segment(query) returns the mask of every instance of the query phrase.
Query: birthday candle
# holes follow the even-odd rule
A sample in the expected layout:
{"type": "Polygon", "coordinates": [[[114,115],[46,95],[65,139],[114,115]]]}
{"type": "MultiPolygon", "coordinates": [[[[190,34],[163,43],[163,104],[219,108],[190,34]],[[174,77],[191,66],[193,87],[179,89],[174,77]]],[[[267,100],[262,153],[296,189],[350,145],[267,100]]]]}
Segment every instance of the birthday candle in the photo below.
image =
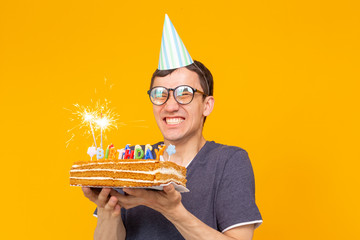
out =
{"type": "Polygon", "coordinates": [[[159,150],[155,149],[156,156],[156,160],[159,160],[160,159],[160,155],[162,155],[164,151],[166,146],[165,145],[159,146],[161,145],[158,146],[159,150]]]}
{"type": "Polygon", "coordinates": [[[170,161],[170,158],[172,154],[176,153],[176,150],[174,145],[170,144],[167,148],[166,150],[169,156],[168,161],[170,161]]]}
{"type": "Polygon", "coordinates": [[[117,152],[115,148],[113,147],[111,147],[110,150],[109,156],[109,160],[114,160],[116,158],[116,154],[117,152]]]}
{"type": "Polygon", "coordinates": [[[154,159],[152,153],[150,149],[149,148],[146,150],[145,159],[154,159]]]}
{"type": "Polygon", "coordinates": [[[104,150],[100,148],[98,148],[97,151],[97,159],[102,159],[104,156],[104,150]]]}
{"type": "Polygon", "coordinates": [[[87,153],[89,155],[90,155],[92,161],[92,157],[97,153],[96,147],[92,146],[93,147],[89,147],[87,153]]]}
{"type": "Polygon", "coordinates": [[[153,149],[153,148],[150,144],[146,144],[145,149],[145,151],[146,153],[149,148],[151,152],[153,149]]]}
{"type": "Polygon", "coordinates": [[[118,149],[120,150],[116,150],[119,152],[118,159],[123,159],[123,156],[125,152],[125,149],[118,149]]]}
{"type": "Polygon", "coordinates": [[[108,148],[106,150],[105,155],[105,159],[108,159],[110,147],[109,145],[108,148]]]}
{"type": "Polygon", "coordinates": [[[125,149],[124,159],[133,159],[134,157],[134,151],[129,149],[127,149],[126,151],[125,149]]]}
{"type": "Polygon", "coordinates": [[[142,149],[140,145],[136,145],[135,148],[134,159],[142,159],[144,155],[144,151],[142,149]]]}

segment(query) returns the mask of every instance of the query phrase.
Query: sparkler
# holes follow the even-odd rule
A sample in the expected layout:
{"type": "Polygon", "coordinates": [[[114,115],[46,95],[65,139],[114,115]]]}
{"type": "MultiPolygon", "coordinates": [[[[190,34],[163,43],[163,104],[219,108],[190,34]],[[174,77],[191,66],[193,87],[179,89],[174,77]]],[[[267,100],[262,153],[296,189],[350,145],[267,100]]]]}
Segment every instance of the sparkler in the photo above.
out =
{"type": "Polygon", "coordinates": [[[100,128],[101,134],[101,150],[103,147],[103,137],[102,132],[103,134],[103,128],[104,128],[108,125],[108,121],[107,123],[106,118],[103,118],[103,115],[101,111],[101,118],[96,121],[96,122],[100,128]]]}
{"type": "MultiPolygon", "coordinates": [[[[110,103],[105,98],[105,104],[101,104],[98,100],[93,108],[88,106],[85,107],[78,104],[74,104],[76,110],[71,112],[81,121],[77,126],[67,131],[70,131],[77,127],[80,129],[86,127],[90,127],[91,133],[93,137],[94,142],[96,149],[97,147],[95,134],[95,130],[100,128],[101,134],[101,149],[103,145],[103,132],[105,133],[106,130],[113,128],[117,128],[116,122],[119,115],[112,110],[108,105],[110,103]]],[[[85,134],[90,133],[90,131],[86,129],[85,134]]],[[[72,137],[69,141],[74,137],[74,133],[72,137]]]]}
{"type": "MultiPolygon", "coordinates": [[[[81,106],[78,104],[74,104],[76,110],[71,112],[76,116],[77,120],[78,119],[81,121],[80,124],[69,130],[67,131],[69,132],[74,129],[78,127],[80,129],[89,125],[91,130],[91,134],[92,134],[95,146],[97,146],[96,141],[94,130],[92,125],[92,121],[93,123],[97,111],[88,107],[81,106]]],[[[85,133],[89,133],[87,129],[85,133]]],[[[76,134],[73,134],[73,138],[75,135],[76,134]]],[[[70,138],[69,142],[71,140],[70,138]]],[[[73,120],[75,119],[70,119],[73,120]]]]}
{"type": "Polygon", "coordinates": [[[102,112],[101,113],[101,119],[96,123],[100,126],[101,132],[101,150],[103,147],[103,136],[102,138],[103,127],[106,127],[106,124],[103,119],[102,112]]]}
{"type": "Polygon", "coordinates": [[[111,111],[106,111],[104,114],[101,110],[100,117],[100,118],[95,120],[95,122],[100,129],[101,135],[101,149],[103,145],[103,132],[105,132],[105,130],[112,127],[116,127],[115,123],[116,119],[114,119],[114,113],[111,111]]]}
{"type": "Polygon", "coordinates": [[[93,127],[91,122],[94,118],[94,116],[90,113],[85,112],[84,119],[86,121],[88,121],[90,126],[93,137],[94,142],[96,149],[97,147],[96,140],[93,127]]]}

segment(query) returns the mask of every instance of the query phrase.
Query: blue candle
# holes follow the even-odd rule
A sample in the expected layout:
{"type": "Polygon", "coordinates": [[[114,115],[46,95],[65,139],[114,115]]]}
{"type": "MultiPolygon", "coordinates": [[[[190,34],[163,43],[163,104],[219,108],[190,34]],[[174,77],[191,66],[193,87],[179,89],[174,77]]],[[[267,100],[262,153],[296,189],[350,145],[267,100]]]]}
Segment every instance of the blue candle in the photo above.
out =
{"type": "Polygon", "coordinates": [[[169,159],[167,160],[170,160],[171,155],[176,153],[176,150],[174,145],[170,144],[167,148],[166,150],[169,156],[169,159]]]}
{"type": "Polygon", "coordinates": [[[97,159],[102,159],[104,156],[104,150],[100,148],[98,148],[97,151],[97,159]]]}
{"type": "Polygon", "coordinates": [[[149,148],[146,150],[145,159],[154,159],[152,153],[150,149],[149,148]]]}

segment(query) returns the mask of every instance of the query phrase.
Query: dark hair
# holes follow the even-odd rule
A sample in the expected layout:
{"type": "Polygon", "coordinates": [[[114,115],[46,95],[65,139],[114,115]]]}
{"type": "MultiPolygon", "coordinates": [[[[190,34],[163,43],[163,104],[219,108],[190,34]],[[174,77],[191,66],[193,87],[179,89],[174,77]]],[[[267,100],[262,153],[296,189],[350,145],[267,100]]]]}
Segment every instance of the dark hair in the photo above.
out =
{"type": "MultiPolygon", "coordinates": [[[[197,73],[198,76],[200,80],[200,84],[205,94],[208,96],[213,96],[213,85],[214,87],[213,77],[211,73],[208,68],[206,68],[204,64],[203,64],[199,61],[194,60],[194,63],[190,64],[191,65],[186,66],[187,69],[196,73],[197,73]]],[[[160,70],[156,69],[152,76],[151,80],[150,89],[152,88],[154,81],[155,77],[164,77],[170,74],[176,70],[177,69],[165,70],[160,70]]],[[[206,118],[205,116],[204,121],[205,123],[206,118]]],[[[204,100],[205,98],[206,96],[204,96],[204,100]]]]}
{"type": "MultiPolygon", "coordinates": [[[[209,96],[213,96],[213,85],[214,85],[213,81],[213,77],[211,73],[208,68],[206,68],[204,64],[203,64],[199,61],[194,60],[194,63],[191,64],[185,67],[191,71],[196,72],[200,80],[200,84],[203,89],[204,93],[209,96]]],[[[152,76],[151,80],[150,89],[152,88],[155,77],[164,77],[170,74],[176,70],[177,69],[165,70],[160,70],[156,69],[152,76]]]]}

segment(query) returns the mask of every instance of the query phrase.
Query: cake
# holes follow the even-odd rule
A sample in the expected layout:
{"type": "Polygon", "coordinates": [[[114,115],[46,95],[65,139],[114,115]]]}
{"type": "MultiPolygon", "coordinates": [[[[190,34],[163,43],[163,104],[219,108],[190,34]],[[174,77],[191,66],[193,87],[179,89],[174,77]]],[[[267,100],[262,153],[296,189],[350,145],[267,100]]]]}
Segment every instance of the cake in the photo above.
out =
{"type": "MultiPolygon", "coordinates": [[[[157,159],[122,159],[127,154],[120,155],[120,151],[119,149],[120,160],[113,157],[110,159],[99,159],[92,161],[80,161],[74,163],[70,171],[70,185],[73,186],[108,187],[151,187],[158,186],[172,182],[182,186],[186,187],[186,168],[170,161],[163,161],[157,153],[157,159]]],[[[135,156],[129,152],[134,151],[129,149],[128,149],[128,156],[135,156]]],[[[134,155],[139,156],[139,153],[134,155]]]]}
{"type": "Polygon", "coordinates": [[[147,159],[124,159],[118,160],[104,160],[75,162],[70,171],[70,185],[75,186],[110,187],[143,187],[158,186],[172,182],[185,187],[186,185],[186,168],[182,167],[171,161],[163,161],[147,159]]]}

